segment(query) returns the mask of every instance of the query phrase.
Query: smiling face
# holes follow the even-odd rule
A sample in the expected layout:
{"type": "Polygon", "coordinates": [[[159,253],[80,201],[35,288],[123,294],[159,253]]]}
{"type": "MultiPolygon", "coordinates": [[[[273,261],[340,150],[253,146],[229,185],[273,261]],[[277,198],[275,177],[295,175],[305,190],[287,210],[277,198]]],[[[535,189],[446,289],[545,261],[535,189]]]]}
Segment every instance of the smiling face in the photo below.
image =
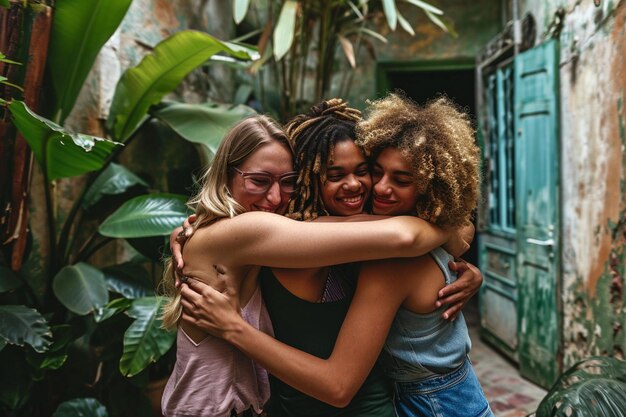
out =
{"type": "Polygon", "coordinates": [[[330,215],[347,216],[361,213],[368,198],[372,185],[368,164],[362,152],[355,144],[353,140],[347,138],[336,143],[334,147],[334,159],[328,163],[326,174],[326,180],[322,185],[322,199],[325,207],[330,215]]]}
{"type": "MultiPolygon", "coordinates": [[[[246,211],[262,211],[280,214],[284,214],[290,195],[281,191],[278,181],[274,181],[267,192],[258,194],[248,192],[244,185],[244,178],[235,172],[230,174],[228,186],[232,196],[246,211]]],[[[270,174],[277,177],[293,170],[292,163],[292,155],[286,146],[274,140],[261,146],[245,160],[242,164],[237,167],[240,171],[247,172],[262,172],[270,174]]]]}
{"type": "Polygon", "coordinates": [[[372,178],[374,183],[373,194],[373,213],[380,215],[392,215],[415,214],[416,201],[418,196],[418,189],[409,165],[397,148],[386,148],[379,155],[375,163],[372,174],[372,178]]]}

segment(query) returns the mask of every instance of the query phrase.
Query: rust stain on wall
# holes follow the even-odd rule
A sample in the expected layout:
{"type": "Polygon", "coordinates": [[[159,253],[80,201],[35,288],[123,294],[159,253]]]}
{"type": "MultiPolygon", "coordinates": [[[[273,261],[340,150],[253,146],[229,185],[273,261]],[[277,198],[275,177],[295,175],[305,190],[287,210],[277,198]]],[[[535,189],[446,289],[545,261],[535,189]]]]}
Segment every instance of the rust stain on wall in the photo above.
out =
{"type": "Polygon", "coordinates": [[[157,21],[162,25],[162,29],[164,37],[169,35],[168,31],[179,27],[179,22],[174,11],[170,0],[156,0],[154,4],[154,15],[157,21]]]}
{"type": "MultiPolygon", "coordinates": [[[[605,183],[605,195],[599,215],[600,225],[594,234],[599,245],[590,249],[599,251],[588,277],[578,277],[586,286],[571,286],[571,293],[566,299],[575,298],[582,301],[584,315],[573,317],[568,321],[570,335],[580,335],[579,340],[570,339],[571,344],[566,347],[566,356],[571,360],[594,354],[606,355],[623,359],[626,348],[626,332],[624,328],[626,321],[626,301],[624,291],[626,276],[626,198],[624,186],[626,182],[626,158],[624,150],[626,146],[625,110],[626,63],[623,58],[626,53],[626,2],[622,2],[615,12],[614,20],[606,31],[606,39],[612,46],[611,61],[607,67],[609,73],[608,84],[595,86],[598,90],[606,92],[600,111],[596,113],[590,112],[588,117],[599,117],[603,132],[609,132],[605,137],[589,138],[588,140],[603,141],[607,144],[605,159],[606,166],[605,183]]],[[[602,66],[595,69],[601,71],[602,66]]]]}

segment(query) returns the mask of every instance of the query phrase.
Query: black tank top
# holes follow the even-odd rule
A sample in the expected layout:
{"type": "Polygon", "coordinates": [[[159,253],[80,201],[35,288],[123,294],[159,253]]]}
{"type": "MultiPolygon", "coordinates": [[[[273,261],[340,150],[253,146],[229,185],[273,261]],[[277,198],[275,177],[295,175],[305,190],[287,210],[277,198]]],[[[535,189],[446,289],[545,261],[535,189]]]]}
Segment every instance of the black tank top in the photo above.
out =
{"type": "MultiPolygon", "coordinates": [[[[287,290],[275,277],[270,268],[262,268],[259,276],[262,292],[272,323],[276,339],[291,346],[324,359],[328,358],[332,352],[337,337],[349,307],[352,297],[348,296],[338,301],[322,303],[314,303],[298,298],[287,290]]],[[[271,417],[345,417],[349,416],[370,417],[395,417],[392,401],[392,387],[376,364],[361,388],[346,408],[336,408],[304,394],[270,375],[271,398],[268,410],[271,417]]],[[[336,275],[345,274],[344,268],[332,267],[341,269],[336,275]]]]}

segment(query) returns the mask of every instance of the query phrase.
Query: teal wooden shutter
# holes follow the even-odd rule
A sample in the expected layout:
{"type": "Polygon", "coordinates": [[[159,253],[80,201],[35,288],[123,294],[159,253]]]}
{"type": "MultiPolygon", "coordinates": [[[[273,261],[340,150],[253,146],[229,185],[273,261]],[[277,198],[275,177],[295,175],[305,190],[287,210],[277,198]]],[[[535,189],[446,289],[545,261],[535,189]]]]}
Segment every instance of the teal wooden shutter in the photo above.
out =
{"type": "Polygon", "coordinates": [[[552,40],[516,56],[515,62],[515,126],[517,133],[516,152],[517,260],[519,293],[518,304],[519,350],[520,372],[526,377],[545,387],[552,385],[560,370],[560,359],[559,355],[561,328],[559,320],[558,291],[560,280],[559,225],[558,105],[558,43],[552,40]]]}

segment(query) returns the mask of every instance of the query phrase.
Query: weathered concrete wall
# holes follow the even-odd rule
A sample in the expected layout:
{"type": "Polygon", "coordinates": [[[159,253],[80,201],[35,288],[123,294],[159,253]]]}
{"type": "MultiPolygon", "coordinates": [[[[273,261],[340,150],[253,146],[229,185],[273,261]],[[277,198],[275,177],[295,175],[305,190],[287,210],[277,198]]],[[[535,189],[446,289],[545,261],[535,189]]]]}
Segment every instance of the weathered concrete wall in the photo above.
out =
{"type": "MultiPolygon", "coordinates": [[[[357,60],[357,67],[353,78],[354,80],[347,96],[351,103],[360,108],[364,107],[364,100],[376,96],[376,62],[397,62],[456,61],[466,60],[471,63],[481,48],[502,29],[502,15],[500,1],[480,0],[469,2],[457,0],[440,0],[428,2],[444,11],[442,20],[453,27],[458,35],[456,38],[444,32],[430,21],[421,10],[410,5],[398,2],[402,14],[411,24],[415,32],[415,37],[408,34],[398,25],[395,32],[391,32],[382,13],[375,22],[378,31],[388,39],[388,44],[370,38],[376,61],[371,58],[369,53],[363,48],[357,60]]],[[[341,77],[337,76],[333,81],[339,83],[341,77]]],[[[334,92],[339,87],[334,84],[334,92]]],[[[346,60],[342,55],[338,58],[346,60]]]]}
{"type": "Polygon", "coordinates": [[[601,5],[597,8],[592,1],[533,1],[524,2],[523,10],[532,12],[537,21],[539,43],[551,36],[559,36],[561,44],[560,63],[561,138],[562,256],[563,349],[565,367],[586,356],[596,354],[613,356],[623,359],[626,348],[626,303],[623,289],[626,269],[626,189],[625,130],[626,111],[624,107],[626,78],[626,2],[601,1],[601,5]]]}

